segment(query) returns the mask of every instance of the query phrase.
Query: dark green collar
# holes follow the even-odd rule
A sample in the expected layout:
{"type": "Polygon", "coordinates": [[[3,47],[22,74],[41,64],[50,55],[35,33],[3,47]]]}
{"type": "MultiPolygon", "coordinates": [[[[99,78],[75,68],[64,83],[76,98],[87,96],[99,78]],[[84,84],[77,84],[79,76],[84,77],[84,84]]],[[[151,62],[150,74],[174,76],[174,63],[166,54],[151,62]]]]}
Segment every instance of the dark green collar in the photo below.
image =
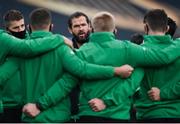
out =
{"type": "Polygon", "coordinates": [[[30,35],[31,38],[39,38],[47,36],[51,36],[52,34],[52,32],[44,31],[33,31],[30,35]]]}
{"type": "Polygon", "coordinates": [[[147,43],[168,43],[172,42],[172,39],[170,35],[144,35],[144,42],[147,43]]]}
{"type": "Polygon", "coordinates": [[[115,35],[111,32],[94,32],[96,33],[92,33],[90,36],[90,38],[89,42],[105,42],[115,40],[115,35]]]}

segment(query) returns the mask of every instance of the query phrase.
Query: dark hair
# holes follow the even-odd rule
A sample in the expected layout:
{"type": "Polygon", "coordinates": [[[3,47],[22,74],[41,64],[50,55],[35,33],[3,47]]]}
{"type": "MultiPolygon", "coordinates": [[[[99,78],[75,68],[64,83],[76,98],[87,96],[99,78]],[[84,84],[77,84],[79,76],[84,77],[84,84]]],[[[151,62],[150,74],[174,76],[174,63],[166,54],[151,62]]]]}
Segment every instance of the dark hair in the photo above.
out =
{"type": "Polygon", "coordinates": [[[142,34],[136,33],[132,35],[130,40],[131,42],[139,45],[142,44],[144,39],[142,34]]]}
{"type": "Polygon", "coordinates": [[[77,12],[73,13],[69,18],[68,21],[68,26],[71,30],[72,26],[72,20],[75,18],[79,18],[77,17],[84,16],[86,19],[86,21],[89,25],[90,23],[90,21],[87,15],[81,12],[77,12]]]}
{"type": "Polygon", "coordinates": [[[16,10],[10,10],[6,12],[3,17],[5,27],[9,27],[11,21],[18,21],[24,18],[22,13],[20,11],[16,10]]]}
{"type": "Polygon", "coordinates": [[[147,23],[153,31],[165,31],[167,29],[168,19],[167,15],[164,10],[160,9],[155,9],[150,11],[145,15],[144,19],[144,23],[147,23]]]}
{"type": "Polygon", "coordinates": [[[30,13],[29,19],[30,17],[30,24],[35,27],[37,28],[41,28],[45,26],[46,26],[51,23],[51,19],[52,20],[50,11],[46,10],[48,9],[43,8],[39,8],[34,10],[30,13]]]}
{"type": "Polygon", "coordinates": [[[168,17],[168,22],[169,30],[165,33],[171,35],[173,37],[177,28],[177,24],[176,23],[172,18],[168,17]]]}

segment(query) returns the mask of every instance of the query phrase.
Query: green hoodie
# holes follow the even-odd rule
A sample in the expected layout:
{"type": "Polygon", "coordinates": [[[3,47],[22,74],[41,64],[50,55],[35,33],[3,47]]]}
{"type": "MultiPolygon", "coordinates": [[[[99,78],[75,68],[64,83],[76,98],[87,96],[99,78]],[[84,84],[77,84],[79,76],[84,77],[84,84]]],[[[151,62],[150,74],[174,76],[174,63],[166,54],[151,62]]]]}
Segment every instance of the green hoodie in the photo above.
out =
{"type": "MultiPolygon", "coordinates": [[[[49,43],[49,40],[58,39],[60,39],[61,38],[57,35],[52,36],[54,37],[49,37],[45,39],[43,38],[38,39],[34,40],[22,40],[8,34],[3,30],[0,30],[0,64],[3,64],[6,59],[7,56],[14,56],[29,57],[35,56],[39,54],[41,54],[48,51],[53,49],[57,47],[60,43],[56,40],[53,42],[49,43]]],[[[3,82],[7,79],[3,77],[3,81],[0,82],[0,84],[5,83],[3,82]]],[[[2,100],[2,89],[0,95],[0,100],[2,100]]],[[[14,103],[11,103],[9,104],[14,105],[14,103]]],[[[2,104],[0,107],[3,107],[2,104]]],[[[5,72],[8,70],[4,70],[5,72]]],[[[11,64],[13,63],[11,62],[10,62],[11,64]]],[[[2,85],[1,88],[3,88],[2,85]]],[[[12,89],[10,90],[15,90],[13,89],[12,89]]],[[[19,99],[18,97],[17,99],[19,99]]]]}
{"type": "MultiPolygon", "coordinates": [[[[106,117],[116,119],[129,119],[129,113],[131,98],[130,98],[137,88],[143,76],[143,71],[139,69],[133,73],[131,78],[124,80],[119,78],[115,78],[104,80],[83,80],[80,85],[81,92],[79,102],[79,116],[95,116],[106,117]],[[87,102],[93,98],[98,98],[103,99],[108,106],[108,108],[100,112],[94,112],[89,106],[87,102]]],[[[177,49],[173,44],[169,49],[164,49],[165,57],[162,53],[163,50],[147,49],[144,47],[139,46],[126,41],[124,42],[115,39],[113,33],[105,32],[99,32],[97,33],[93,33],[90,37],[90,41],[77,50],[76,54],[82,59],[92,63],[107,65],[118,66],[129,63],[133,66],[138,66],[142,65],[144,66],[161,65],[170,62],[170,58],[174,58],[174,59],[178,57],[180,53],[175,52],[172,50],[177,49]],[[175,58],[172,56],[176,56],[175,58]]],[[[64,73],[61,79],[54,84],[48,91],[44,96],[40,97],[37,102],[41,107],[43,109],[48,110],[49,107],[54,105],[58,103],[67,96],[73,86],[74,87],[78,82],[76,78],[64,73]]]]}
{"type": "MultiPolygon", "coordinates": [[[[180,93],[178,87],[179,89],[180,73],[180,59],[178,59],[172,63],[168,65],[157,68],[147,68],[145,71],[145,75],[140,87],[139,95],[137,96],[135,104],[137,111],[137,119],[141,120],[145,119],[164,118],[180,118],[180,107],[179,109],[180,103],[180,98],[179,100],[180,93]],[[161,100],[159,101],[152,101],[149,97],[147,93],[152,87],[156,87],[160,89],[161,96],[161,100]]],[[[150,48],[163,49],[174,43],[180,44],[176,41],[172,41],[170,36],[169,35],[167,36],[145,36],[144,38],[145,42],[143,46],[146,46],[150,48]]],[[[180,52],[180,47],[179,49],[175,52],[180,52]]]]}

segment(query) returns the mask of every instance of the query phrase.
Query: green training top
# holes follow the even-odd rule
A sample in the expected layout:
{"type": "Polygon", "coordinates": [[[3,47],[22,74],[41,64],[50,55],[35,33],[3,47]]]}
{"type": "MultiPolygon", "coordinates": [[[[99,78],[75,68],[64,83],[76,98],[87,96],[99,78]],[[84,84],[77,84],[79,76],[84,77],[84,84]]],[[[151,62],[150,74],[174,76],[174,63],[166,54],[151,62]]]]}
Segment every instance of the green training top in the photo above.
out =
{"type": "MultiPolygon", "coordinates": [[[[150,68],[145,70],[145,76],[141,84],[139,95],[134,99],[136,100],[135,104],[137,112],[137,119],[141,120],[145,119],[164,118],[179,118],[180,116],[180,107],[179,109],[180,103],[180,98],[179,100],[180,93],[179,89],[180,85],[180,59],[178,59],[172,63],[168,65],[157,68],[150,68]],[[156,87],[160,89],[161,100],[159,101],[152,101],[149,97],[147,93],[152,87],[156,87]]],[[[145,46],[151,48],[161,49],[165,49],[167,47],[172,44],[176,44],[177,47],[180,42],[178,41],[172,41],[171,37],[169,35],[165,36],[144,36],[145,42],[143,46],[145,46]]],[[[179,49],[174,52],[180,53],[180,47],[179,49]]]]}
{"type": "MultiPolygon", "coordinates": [[[[160,65],[168,63],[172,61],[179,56],[180,53],[174,52],[174,49],[178,49],[173,45],[169,48],[162,50],[150,49],[136,45],[126,41],[124,42],[115,39],[114,33],[104,32],[99,32],[97,33],[93,33],[90,37],[90,41],[82,46],[81,48],[77,50],[76,54],[82,59],[92,63],[100,64],[105,65],[118,66],[129,63],[133,66],[147,66],[160,65]]],[[[80,88],[81,90],[79,106],[80,110],[79,112],[79,116],[87,115],[88,116],[95,116],[106,117],[116,119],[130,119],[129,109],[130,109],[131,98],[130,98],[135,91],[139,84],[143,75],[143,70],[137,69],[130,79],[124,80],[119,78],[115,78],[104,80],[83,80],[80,84],[80,88]],[[87,102],[93,98],[98,98],[103,99],[108,106],[108,108],[100,112],[94,112],[89,106],[87,102]]],[[[78,82],[76,78],[71,76],[66,73],[62,77],[62,78],[53,85],[43,96],[39,98],[38,102],[43,109],[47,109],[52,106],[60,102],[64,98],[65,98],[70,91],[78,82]]]]}

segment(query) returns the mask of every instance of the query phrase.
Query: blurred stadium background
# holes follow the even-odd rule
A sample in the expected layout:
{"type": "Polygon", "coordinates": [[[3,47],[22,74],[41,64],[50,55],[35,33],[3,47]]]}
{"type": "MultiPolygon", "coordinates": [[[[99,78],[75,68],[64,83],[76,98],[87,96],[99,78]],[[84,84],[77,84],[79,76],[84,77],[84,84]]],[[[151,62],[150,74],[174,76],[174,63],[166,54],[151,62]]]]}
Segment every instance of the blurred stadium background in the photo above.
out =
{"type": "Polygon", "coordinates": [[[12,9],[17,9],[21,11],[24,15],[26,24],[28,24],[28,16],[30,12],[34,9],[38,7],[41,7],[48,8],[52,13],[54,27],[53,32],[56,33],[60,33],[68,37],[71,37],[67,29],[67,20],[69,15],[76,11],[81,11],[85,13],[91,18],[96,12],[103,11],[108,11],[114,14],[116,18],[116,22],[118,31],[117,36],[120,39],[130,39],[130,37],[133,33],[138,32],[143,32],[143,27],[142,22],[144,14],[149,10],[155,8],[159,8],[163,9],[167,12],[168,16],[175,20],[178,26],[179,26],[177,31],[176,32],[176,36],[180,36],[180,1],[178,0],[0,0],[0,28],[3,28],[3,21],[2,19],[3,15],[7,10],[12,9]]]}

